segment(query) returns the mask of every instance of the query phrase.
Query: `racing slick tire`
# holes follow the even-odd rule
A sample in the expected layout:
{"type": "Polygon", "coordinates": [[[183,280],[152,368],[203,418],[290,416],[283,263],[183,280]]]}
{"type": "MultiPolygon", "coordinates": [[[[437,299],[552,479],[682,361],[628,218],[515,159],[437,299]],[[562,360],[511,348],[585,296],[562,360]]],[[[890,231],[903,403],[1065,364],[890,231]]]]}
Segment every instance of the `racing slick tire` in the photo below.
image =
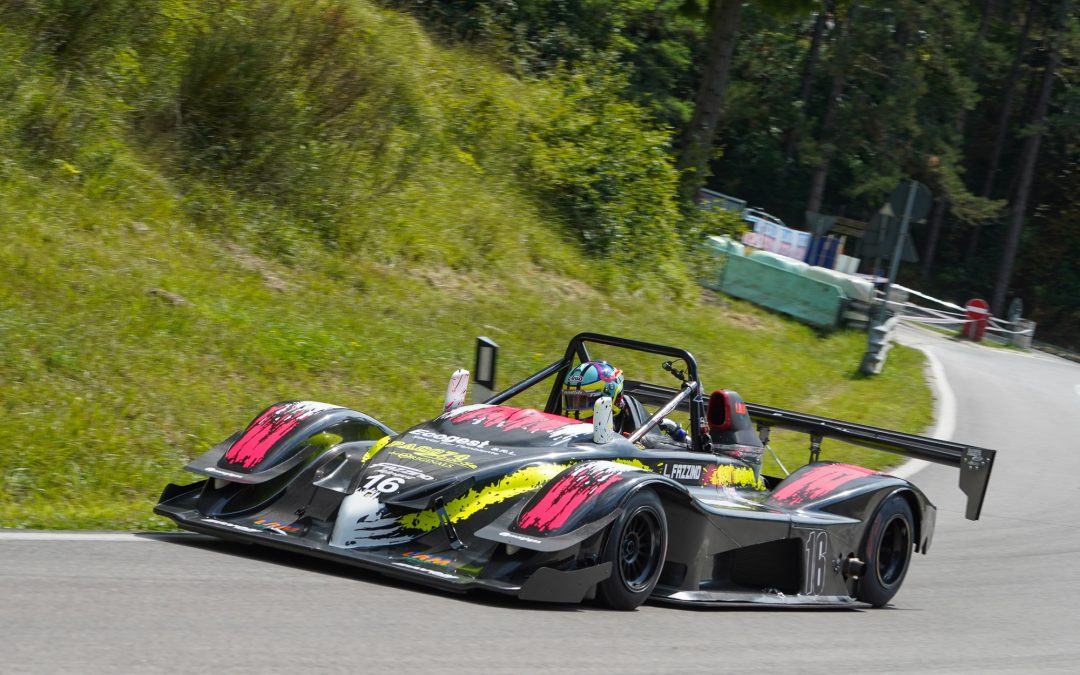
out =
{"type": "Polygon", "coordinates": [[[601,562],[612,562],[612,574],[597,586],[597,597],[600,603],[610,608],[620,610],[632,610],[642,604],[650,595],[660,576],[666,554],[668,533],[666,517],[660,498],[652,490],[641,490],[631,496],[621,513],[609,530],[602,552],[601,562]]]}
{"type": "Polygon", "coordinates": [[[893,494],[880,505],[871,523],[862,551],[866,566],[858,586],[856,598],[875,607],[881,607],[888,603],[898,591],[905,577],[912,555],[914,543],[913,515],[909,503],[902,495],[893,494]]]}

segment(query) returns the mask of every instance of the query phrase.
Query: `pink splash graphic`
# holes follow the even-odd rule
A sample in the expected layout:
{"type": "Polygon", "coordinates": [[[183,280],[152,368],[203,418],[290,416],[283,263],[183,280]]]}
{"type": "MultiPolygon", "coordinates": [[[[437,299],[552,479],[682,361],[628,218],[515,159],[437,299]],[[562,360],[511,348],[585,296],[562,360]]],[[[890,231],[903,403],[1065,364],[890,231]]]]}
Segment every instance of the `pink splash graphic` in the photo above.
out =
{"type": "Polygon", "coordinates": [[[531,508],[520,516],[518,523],[520,528],[543,532],[559,529],[576,510],[580,506],[622,479],[622,475],[617,471],[604,468],[584,467],[573,471],[561,479],[531,508]]]}
{"type": "Polygon", "coordinates": [[[288,403],[271,407],[250,424],[241,437],[234,443],[225,456],[226,461],[233,464],[242,463],[245,468],[250,468],[262,462],[267,452],[273,445],[296,427],[301,421],[322,410],[332,407],[326,404],[300,401],[288,403]]]}
{"type": "Polygon", "coordinates": [[[849,482],[878,472],[861,467],[843,464],[830,464],[816,467],[780,488],[772,494],[772,499],[794,505],[800,504],[820,498],[836,491],[849,482]]]}
{"type": "Polygon", "coordinates": [[[468,411],[455,415],[452,419],[453,424],[461,424],[469,421],[475,424],[481,424],[485,427],[496,427],[504,431],[519,429],[533,433],[541,431],[551,431],[572,424],[579,424],[576,420],[531,409],[521,409],[503,406],[491,406],[468,411]]]}

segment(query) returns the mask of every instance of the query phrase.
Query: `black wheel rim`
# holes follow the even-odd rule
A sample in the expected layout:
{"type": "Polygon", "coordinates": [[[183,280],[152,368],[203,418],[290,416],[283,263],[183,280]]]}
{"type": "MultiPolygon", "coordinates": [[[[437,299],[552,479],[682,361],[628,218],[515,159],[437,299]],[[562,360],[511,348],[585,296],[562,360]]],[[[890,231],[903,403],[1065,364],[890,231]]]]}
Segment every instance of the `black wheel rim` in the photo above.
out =
{"type": "Polygon", "coordinates": [[[897,515],[886,524],[880,541],[877,559],[877,574],[879,582],[885,587],[891,587],[900,581],[903,577],[912,548],[912,538],[910,526],[905,519],[897,515]]]}
{"type": "Polygon", "coordinates": [[[617,551],[620,572],[624,582],[631,591],[638,592],[647,589],[659,565],[660,549],[662,545],[660,522],[655,512],[648,508],[642,508],[632,514],[623,528],[617,551]]]}

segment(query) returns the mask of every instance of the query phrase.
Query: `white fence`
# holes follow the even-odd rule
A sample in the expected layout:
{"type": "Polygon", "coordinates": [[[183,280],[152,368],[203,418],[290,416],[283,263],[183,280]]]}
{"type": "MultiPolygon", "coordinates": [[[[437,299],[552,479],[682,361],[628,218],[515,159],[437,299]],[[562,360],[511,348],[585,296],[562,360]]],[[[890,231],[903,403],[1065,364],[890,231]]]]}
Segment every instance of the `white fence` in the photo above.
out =
{"type": "MultiPolygon", "coordinates": [[[[887,303],[887,307],[903,321],[909,323],[929,325],[960,332],[965,325],[976,321],[969,318],[964,307],[894,284],[893,288],[901,290],[908,297],[901,302],[894,298],[887,303]]],[[[1030,347],[1035,331],[1035,323],[1025,319],[1020,319],[1014,323],[991,316],[986,331],[986,338],[1005,344],[1012,344],[1026,348],[1030,347]]]]}

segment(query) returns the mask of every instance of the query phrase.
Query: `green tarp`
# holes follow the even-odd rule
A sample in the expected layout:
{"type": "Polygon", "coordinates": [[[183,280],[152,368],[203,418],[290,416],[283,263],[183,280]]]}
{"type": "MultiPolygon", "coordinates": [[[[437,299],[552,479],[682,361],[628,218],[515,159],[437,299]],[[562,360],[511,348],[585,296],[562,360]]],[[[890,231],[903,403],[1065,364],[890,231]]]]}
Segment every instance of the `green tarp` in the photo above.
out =
{"type": "Polygon", "coordinates": [[[811,325],[830,329],[838,326],[846,303],[845,295],[837,285],[817,279],[809,278],[802,273],[788,268],[798,266],[779,264],[770,258],[765,260],[740,255],[729,242],[724,242],[715,237],[706,241],[706,248],[713,256],[715,267],[703,282],[704,286],[788,315],[811,325]]]}

